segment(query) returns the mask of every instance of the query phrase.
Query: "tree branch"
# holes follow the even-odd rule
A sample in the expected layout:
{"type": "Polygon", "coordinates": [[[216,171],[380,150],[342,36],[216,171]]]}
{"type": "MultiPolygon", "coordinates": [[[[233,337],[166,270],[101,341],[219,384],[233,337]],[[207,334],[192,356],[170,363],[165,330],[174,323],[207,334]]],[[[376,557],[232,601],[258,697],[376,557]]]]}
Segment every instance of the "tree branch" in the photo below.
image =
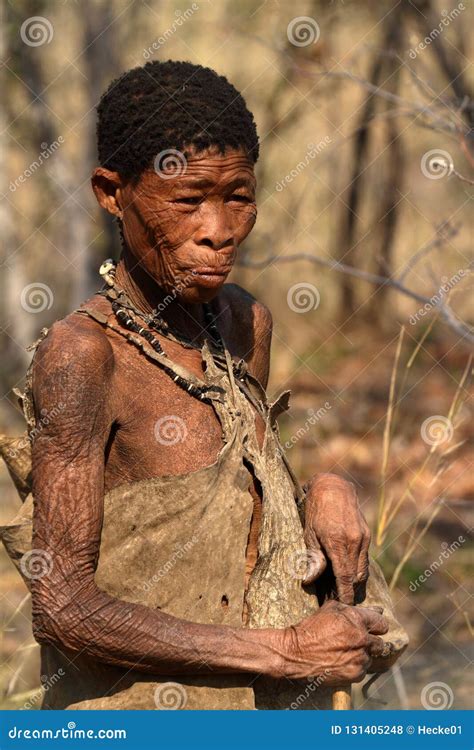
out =
{"type": "Polygon", "coordinates": [[[440,301],[433,303],[434,294],[430,299],[410,289],[395,279],[364,271],[338,261],[325,259],[308,253],[297,253],[286,256],[271,256],[261,261],[250,261],[245,258],[238,260],[236,264],[249,268],[265,268],[274,263],[294,262],[304,260],[344,273],[380,286],[389,286],[404,295],[424,305],[428,304],[439,311],[441,316],[449,327],[466,340],[474,345],[474,333],[469,326],[458,319],[453,311],[443,300],[444,294],[440,288],[437,293],[440,297],[440,301]]]}

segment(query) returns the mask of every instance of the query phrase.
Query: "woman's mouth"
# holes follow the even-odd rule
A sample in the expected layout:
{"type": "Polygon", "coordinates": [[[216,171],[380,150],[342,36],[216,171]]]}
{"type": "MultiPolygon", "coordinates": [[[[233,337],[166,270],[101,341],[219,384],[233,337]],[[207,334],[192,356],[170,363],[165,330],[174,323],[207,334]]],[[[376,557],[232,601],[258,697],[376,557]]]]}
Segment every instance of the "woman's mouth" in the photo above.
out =
{"type": "Polygon", "coordinates": [[[230,266],[226,267],[206,267],[195,269],[192,271],[194,278],[199,279],[199,285],[201,286],[210,288],[222,285],[225,279],[230,272],[231,268],[230,266]]]}
{"type": "Polygon", "coordinates": [[[231,269],[230,265],[227,267],[206,267],[195,269],[194,268],[193,275],[204,276],[227,276],[231,269]]]}

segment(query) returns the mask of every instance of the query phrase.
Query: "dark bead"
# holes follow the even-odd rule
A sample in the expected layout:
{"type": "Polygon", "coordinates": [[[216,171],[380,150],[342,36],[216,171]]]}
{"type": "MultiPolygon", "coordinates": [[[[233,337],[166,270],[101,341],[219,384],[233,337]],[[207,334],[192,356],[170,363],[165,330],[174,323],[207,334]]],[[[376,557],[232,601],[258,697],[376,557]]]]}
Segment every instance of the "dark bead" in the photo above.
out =
{"type": "MultiPolygon", "coordinates": [[[[117,301],[112,300],[112,309],[117,319],[124,325],[132,331],[137,333],[147,341],[155,351],[162,355],[166,355],[160,343],[154,336],[151,331],[144,328],[135,321],[124,308],[123,309],[117,301]]],[[[208,391],[207,387],[200,387],[188,382],[186,379],[177,374],[169,367],[162,364],[161,366],[164,372],[176,382],[178,386],[187,391],[190,395],[203,401],[209,399],[208,391]]],[[[223,352],[224,346],[213,317],[212,311],[205,304],[204,309],[205,319],[215,347],[223,352]]],[[[158,318],[154,318],[150,316],[144,316],[134,309],[133,314],[152,328],[165,334],[170,330],[166,323],[158,318]]],[[[191,340],[181,337],[183,341],[192,344],[191,340]]],[[[124,303],[129,307],[128,301],[124,303]]]]}

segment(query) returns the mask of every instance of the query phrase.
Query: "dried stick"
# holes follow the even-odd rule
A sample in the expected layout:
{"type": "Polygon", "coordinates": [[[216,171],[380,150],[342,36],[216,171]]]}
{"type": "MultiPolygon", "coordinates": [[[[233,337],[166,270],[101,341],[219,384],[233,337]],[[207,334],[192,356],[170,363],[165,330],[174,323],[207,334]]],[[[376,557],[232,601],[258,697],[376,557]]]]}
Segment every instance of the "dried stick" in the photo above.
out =
{"type": "Polygon", "coordinates": [[[332,698],[332,710],[352,710],[352,701],[351,684],[346,687],[334,690],[332,698]]]}

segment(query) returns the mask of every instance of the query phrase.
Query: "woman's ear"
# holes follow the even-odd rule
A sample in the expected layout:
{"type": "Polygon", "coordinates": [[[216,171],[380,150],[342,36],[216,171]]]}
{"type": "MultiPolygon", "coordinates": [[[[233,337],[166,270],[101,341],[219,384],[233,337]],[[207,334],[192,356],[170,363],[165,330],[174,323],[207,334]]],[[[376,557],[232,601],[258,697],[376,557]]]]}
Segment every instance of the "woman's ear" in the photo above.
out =
{"type": "Polygon", "coordinates": [[[123,183],[118,172],[113,172],[101,167],[97,167],[93,172],[91,178],[92,189],[100,206],[113,215],[121,219],[123,218],[122,196],[123,183]]]}

